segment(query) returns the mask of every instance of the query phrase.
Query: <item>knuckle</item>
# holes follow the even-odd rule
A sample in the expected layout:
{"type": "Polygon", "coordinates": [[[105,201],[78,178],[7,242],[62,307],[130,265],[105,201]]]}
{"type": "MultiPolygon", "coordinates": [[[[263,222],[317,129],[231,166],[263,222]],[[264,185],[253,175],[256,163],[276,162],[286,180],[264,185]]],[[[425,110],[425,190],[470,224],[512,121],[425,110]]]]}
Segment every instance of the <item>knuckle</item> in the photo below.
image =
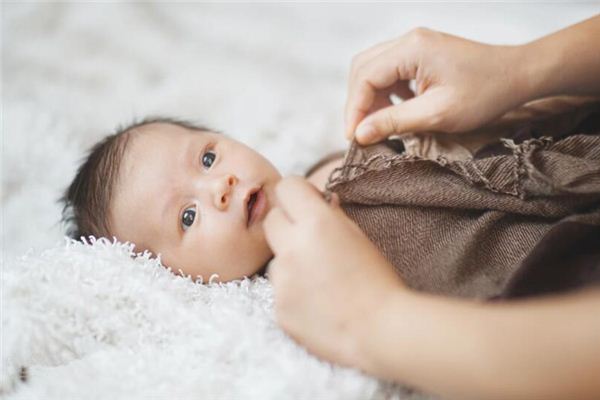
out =
{"type": "MultiPolygon", "coordinates": [[[[362,66],[357,73],[355,80],[355,84],[357,96],[359,95],[363,97],[372,91],[373,87],[370,82],[369,78],[368,73],[365,66],[362,66]]],[[[367,110],[364,105],[355,102],[355,107],[360,111],[366,112],[367,110]]]]}
{"type": "Polygon", "coordinates": [[[352,57],[350,72],[350,77],[355,77],[360,68],[364,63],[365,52],[364,51],[357,54],[352,57]]]}
{"type": "Polygon", "coordinates": [[[355,54],[352,58],[352,64],[355,65],[359,65],[363,63],[365,59],[366,59],[370,58],[368,57],[372,50],[375,46],[374,47],[370,47],[363,50],[355,54]]]}
{"type": "Polygon", "coordinates": [[[362,65],[357,65],[354,71],[354,79],[356,83],[359,88],[365,83],[365,79],[364,79],[366,68],[366,64],[360,64],[362,65]]]}
{"type": "Polygon", "coordinates": [[[390,131],[396,133],[394,132],[399,132],[400,130],[399,122],[395,115],[393,111],[389,111],[385,112],[384,117],[384,123],[388,129],[390,131]]]}
{"type": "Polygon", "coordinates": [[[357,65],[355,70],[354,75],[356,81],[361,87],[366,84],[368,79],[372,73],[374,67],[377,63],[370,59],[357,65]]]}
{"type": "Polygon", "coordinates": [[[416,44],[422,44],[428,40],[431,36],[432,32],[430,29],[423,27],[418,27],[413,29],[408,33],[408,35],[409,39],[416,44]]]}
{"type": "Polygon", "coordinates": [[[428,28],[423,26],[418,26],[420,27],[417,27],[412,30],[413,34],[417,36],[418,37],[425,37],[431,34],[432,32],[432,30],[428,28]]]}
{"type": "Polygon", "coordinates": [[[352,57],[351,62],[351,69],[353,70],[360,64],[363,53],[362,52],[357,54],[356,54],[352,57]]]}

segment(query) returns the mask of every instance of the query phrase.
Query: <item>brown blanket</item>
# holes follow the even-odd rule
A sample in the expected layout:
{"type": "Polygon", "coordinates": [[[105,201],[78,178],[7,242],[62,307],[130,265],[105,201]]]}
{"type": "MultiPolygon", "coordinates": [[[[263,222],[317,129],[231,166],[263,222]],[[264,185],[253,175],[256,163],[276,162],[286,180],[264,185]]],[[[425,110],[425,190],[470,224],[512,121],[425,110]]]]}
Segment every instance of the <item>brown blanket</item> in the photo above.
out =
{"type": "Polygon", "coordinates": [[[567,290],[600,283],[600,103],[594,100],[576,101],[553,99],[514,112],[494,124],[448,143],[447,136],[427,135],[401,140],[391,140],[365,148],[352,143],[342,167],[332,171],[327,188],[339,195],[345,211],[380,249],[408,285],[418,290],[454,296],[477,298],[509,298],[567,290]]]}

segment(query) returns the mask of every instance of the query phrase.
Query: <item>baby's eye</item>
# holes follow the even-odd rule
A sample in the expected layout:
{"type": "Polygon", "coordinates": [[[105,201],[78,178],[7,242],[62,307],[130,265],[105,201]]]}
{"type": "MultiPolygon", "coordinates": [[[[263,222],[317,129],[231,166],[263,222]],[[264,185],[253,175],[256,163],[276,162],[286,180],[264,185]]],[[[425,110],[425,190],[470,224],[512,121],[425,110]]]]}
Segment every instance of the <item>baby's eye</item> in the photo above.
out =
{"type": "Polygon", "coordinates": [[[214,162],[216,158],[216,153],[213,151],[209,150],[204,153],[202,157],[202,164],[207,170],[211,167],[214,162]]]}
{"type": "Polygon", "coordinates": [[[194,222],[196,214],[195,205],[194,207],[190,207],[184,210],[183,215],[182,213],[181,221],[182,227],[184,231],[191,226],[194,222]]]}

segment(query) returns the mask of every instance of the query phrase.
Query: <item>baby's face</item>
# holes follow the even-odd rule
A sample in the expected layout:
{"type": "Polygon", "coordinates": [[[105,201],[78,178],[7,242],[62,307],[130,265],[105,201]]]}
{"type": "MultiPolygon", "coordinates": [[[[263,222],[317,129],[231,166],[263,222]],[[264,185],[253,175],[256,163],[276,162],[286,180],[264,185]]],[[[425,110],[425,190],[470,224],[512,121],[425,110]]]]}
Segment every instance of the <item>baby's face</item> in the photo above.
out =
{"type": "Polygon", "coordinates": [[[158,123],[141,127],[130,139],[123,161],[111,208],[110,222],[113,234],[120,240],[135,243],[137,252],[146,249],[156,254],[161,253],[162,263],[175,271],[179,269],[195,278],[200,275],[206,280],[213,274],[218,274],[221,281],[225,281],[253,275],[273,256],[264,237],[263,220],[273,201],[273,189],[281,176],[270,162],[246,145],[220,134],[194,131],[171,124],[158,123]]]}

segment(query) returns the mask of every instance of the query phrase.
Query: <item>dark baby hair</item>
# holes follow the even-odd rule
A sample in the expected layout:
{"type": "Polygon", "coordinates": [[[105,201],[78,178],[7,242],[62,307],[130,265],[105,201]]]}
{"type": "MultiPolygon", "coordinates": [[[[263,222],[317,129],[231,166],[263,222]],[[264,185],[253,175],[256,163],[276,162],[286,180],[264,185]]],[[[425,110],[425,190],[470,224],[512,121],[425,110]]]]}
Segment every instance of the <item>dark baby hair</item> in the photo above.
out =
{"type": "Polygon", "coordinates": [[[123,127],[118,127],[114,133],[104,138],[93,146],[79,167],[73,180],[58,201],[63,205],[61,222],[65,228],[66,233],[71,239],[79,240],[83,237],[93,236],[97,238],[104,237],[111,238],[111,230],[109,224],[109,210],[119,174],[121,164],[132,132],[138,128],[157,123],[170,124],[196,131],[214,131],[205,127],[182,119],[166,117],[150,117],[139,121],[135,121],[123,127]]]}

